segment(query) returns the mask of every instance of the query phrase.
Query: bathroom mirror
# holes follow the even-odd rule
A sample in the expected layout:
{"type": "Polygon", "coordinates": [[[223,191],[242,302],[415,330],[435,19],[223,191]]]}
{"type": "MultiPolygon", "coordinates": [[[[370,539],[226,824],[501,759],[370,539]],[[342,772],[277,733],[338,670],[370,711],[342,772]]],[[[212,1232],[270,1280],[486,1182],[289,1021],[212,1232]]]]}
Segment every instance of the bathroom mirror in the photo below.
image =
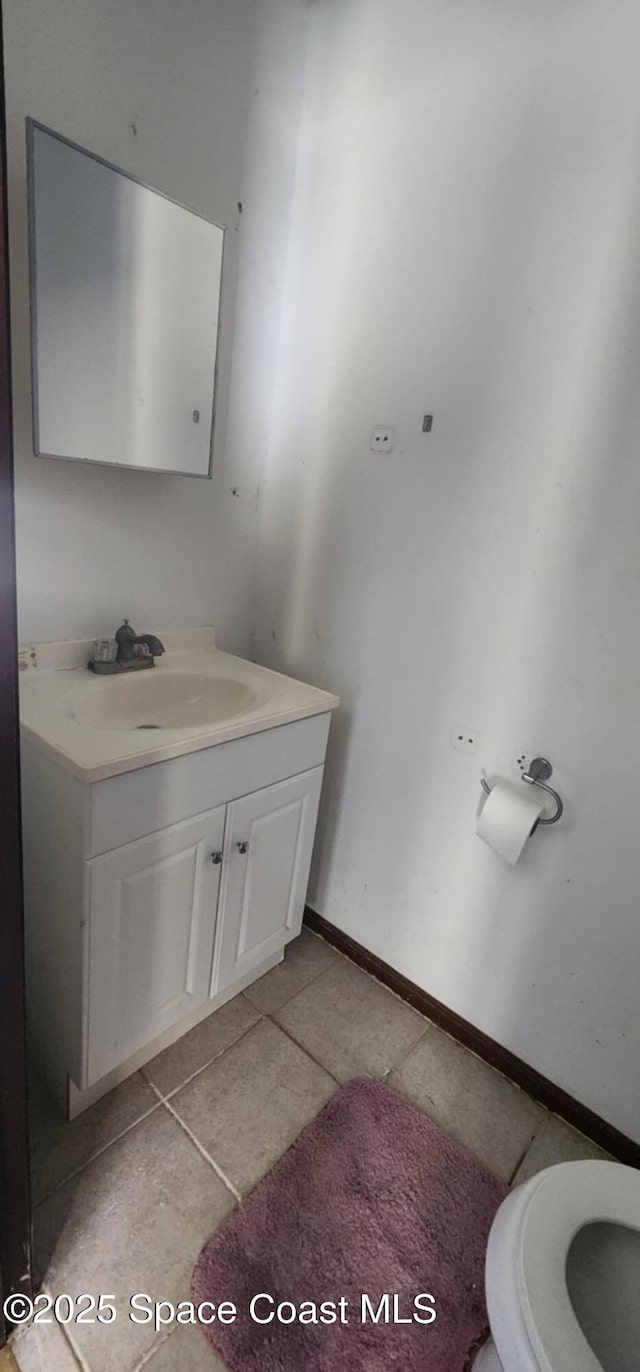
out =
{"type": "Polygon", "coordinates": [[[210,475],[224,230],[35,122],[27,120],[34,448],[36,455],[200,476],[210,475]]]}

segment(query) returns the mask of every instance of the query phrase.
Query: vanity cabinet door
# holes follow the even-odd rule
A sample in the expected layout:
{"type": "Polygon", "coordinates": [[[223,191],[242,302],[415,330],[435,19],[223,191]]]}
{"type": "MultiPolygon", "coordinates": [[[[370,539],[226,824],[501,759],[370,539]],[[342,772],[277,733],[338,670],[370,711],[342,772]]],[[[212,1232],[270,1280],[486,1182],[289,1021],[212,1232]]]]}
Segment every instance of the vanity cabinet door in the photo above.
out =
{"type": "Polygon", "coordinates": [[[241,798],[228,806],[220,906],[219,938],[211,995],[218,994],[256,968],[300,931],[304,906],[324,767],[318,767],[304,773],[241,798]]]}
{"type": "Polygon", "coordinates": [[[94,1083],[208,998],[212,967],[221,866],[219,859],[223,846],[225,810],[223,806],[96,857],[87,864],[90,875],[89,985],[88,1004],[88,1085],[94,1083]]]}

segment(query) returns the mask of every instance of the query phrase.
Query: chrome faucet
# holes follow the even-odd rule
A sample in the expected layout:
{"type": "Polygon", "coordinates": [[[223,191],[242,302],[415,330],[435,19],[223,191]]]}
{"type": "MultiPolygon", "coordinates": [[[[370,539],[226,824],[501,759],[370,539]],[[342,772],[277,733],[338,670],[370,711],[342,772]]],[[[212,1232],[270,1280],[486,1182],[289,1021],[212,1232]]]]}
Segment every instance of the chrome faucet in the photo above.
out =
{"type": "Polygon", "coordinates": [[[164,646],[158,638],[151,634],[137,635],[126,618],[116,632],[113,640],[106,640],[104,646],[108,649],[111,643],[111,651],[103,658],[96,657],[88,663],[88,667],[97,674],[113,674],[155,667],[155,658],[165,652],[164,646]]]}

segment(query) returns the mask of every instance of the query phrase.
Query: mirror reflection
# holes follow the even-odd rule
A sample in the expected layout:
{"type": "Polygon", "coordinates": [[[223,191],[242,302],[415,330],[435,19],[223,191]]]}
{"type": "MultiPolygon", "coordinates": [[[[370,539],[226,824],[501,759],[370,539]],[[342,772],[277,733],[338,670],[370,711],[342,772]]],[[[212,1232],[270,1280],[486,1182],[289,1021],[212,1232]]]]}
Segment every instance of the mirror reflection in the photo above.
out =
{"type": "Polygon", "coordinates": [[[210,475],[216,360],[224,230],[34,122],[28,121],[34,443],[36,455],[202,476],[210,475]]]}

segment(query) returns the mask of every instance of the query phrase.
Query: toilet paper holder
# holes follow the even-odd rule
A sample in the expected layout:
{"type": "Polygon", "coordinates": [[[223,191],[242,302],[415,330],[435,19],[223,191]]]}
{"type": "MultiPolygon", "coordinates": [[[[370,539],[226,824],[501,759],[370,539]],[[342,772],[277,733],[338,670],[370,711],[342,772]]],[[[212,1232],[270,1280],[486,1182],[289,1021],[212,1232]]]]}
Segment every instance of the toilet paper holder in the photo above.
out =
{"type": "MultiPolygon", "coordinates": [[[[537,820],[534,830],[538,826],[548,826],[556,823],[561,817],[563,813],[563,803],[559,794],[546,783],[554,771],[551,764],[546,758],[538,757],[532,760],[528,768],[522,775],[522,780],[529,785],[536,785],[552,796],[556,804],[556,812],[549,816],[541,817],[537,820]]],[[[486,793],[490,795],[491,789],[486,780],[482,777],[481,784],[486,793]]]]}

